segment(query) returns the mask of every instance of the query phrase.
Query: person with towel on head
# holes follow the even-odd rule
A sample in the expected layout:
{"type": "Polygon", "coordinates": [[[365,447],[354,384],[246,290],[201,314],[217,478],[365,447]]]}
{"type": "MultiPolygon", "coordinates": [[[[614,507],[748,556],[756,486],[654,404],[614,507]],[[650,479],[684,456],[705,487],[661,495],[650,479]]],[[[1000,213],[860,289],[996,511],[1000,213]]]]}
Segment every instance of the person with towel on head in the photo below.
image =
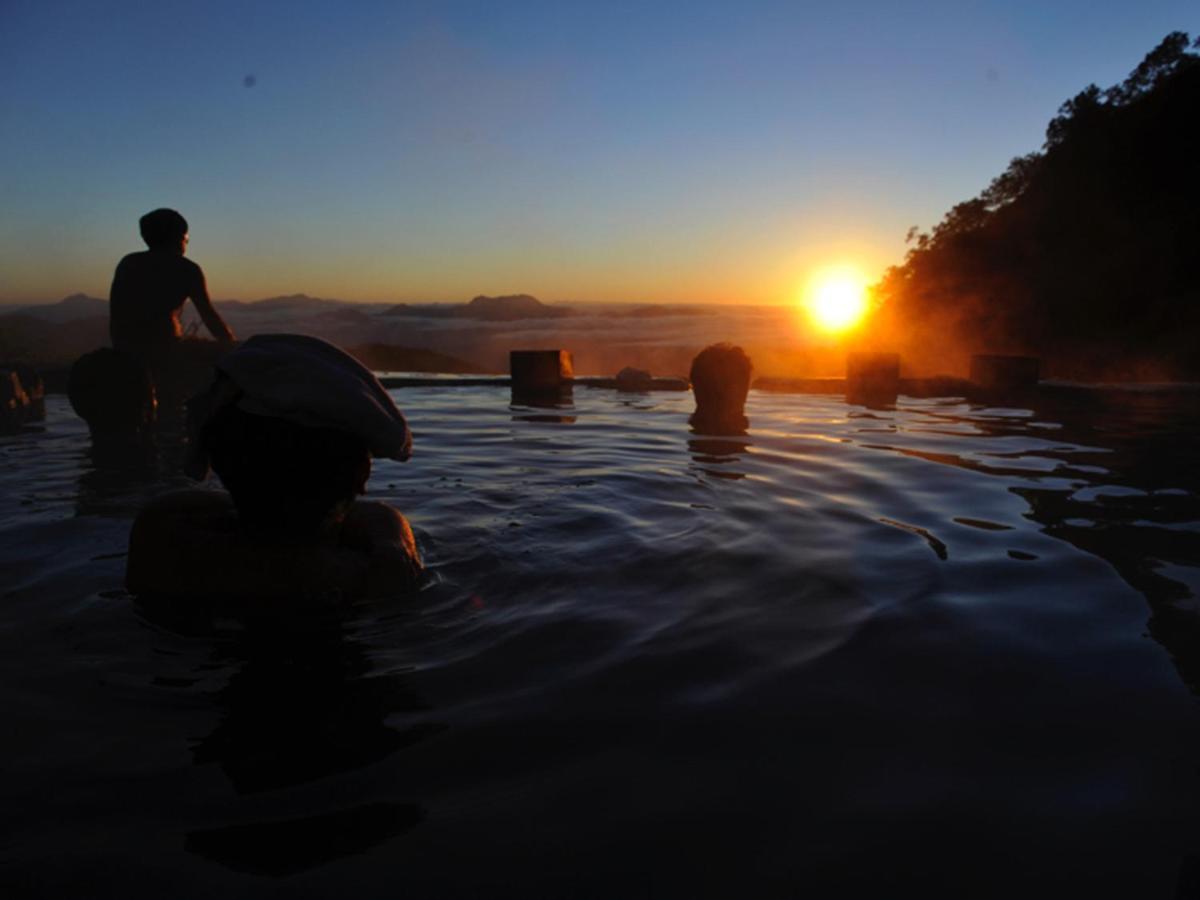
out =
{"type": "Polygon", "coordinates": [[[216,378],[209,389],[188,402],[190,449],[187,474],[200,481],[215,470],[226,492],[197,489],[172,492],[153,501],[140,512],[131,531],[126,577],[127,589],[136,594],[221,599],[300,600],[334,601],[404,593],[415,588],[423,567],[406,517],[388,504],[355,499],[365,491],[373,456],[406,461],[411,454],[411,435],[404,418],[375,376],[351,356],[323,340],[302,335],[274,334],[253,336],[215,364],[216,378]]]}

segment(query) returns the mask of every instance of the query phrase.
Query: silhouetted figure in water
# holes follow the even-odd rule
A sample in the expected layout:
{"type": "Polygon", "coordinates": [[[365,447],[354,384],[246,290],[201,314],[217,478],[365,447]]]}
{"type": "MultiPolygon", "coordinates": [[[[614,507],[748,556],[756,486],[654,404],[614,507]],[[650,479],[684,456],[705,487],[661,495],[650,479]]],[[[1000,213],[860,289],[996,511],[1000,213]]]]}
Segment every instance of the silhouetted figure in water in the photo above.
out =
{"type": "Polygon", "coordinates": [[[136,593],[217,601],[237,599],[327,605],[346,599],[403,593],[415,586],[422,567],[410,526],[404,516],[387,504],[355,500],[365,491],[373,455],[405,460],[411,454],[411,438],[404,418],[375,377],[356,360],[325,341],[300,335],[256,335],[219,361],[212,388],[188,403],[194,455],[187,473],[202,480],[211,464],[228,493],[190,489],[162,496],[142,510],[132,528],[126,576],[128,588],[136,593]]]}
{"type": "Polygon", "coordinates": [[[168,364],[182,337],[180,317],[184,303],[190,298],[208,330],[219,343],[232,344],[234,335],[213,306],[209,297],[203,272],[197,264],[185,258],[188,241],[188,223],[177,211],[158,208],[139,219],[141,236],[150,249],[126,255],[116,267],[110,294],[110,335],[114,349],[140,357],[153,371],[168,364]]]}
{"type": "Polygon", "coordinates": [[[126,451],[138,448],[148,443],[150,429],[155,420],[157,404],[155,388],[146,367],[140,359],[132,354],[108,348],[100,348],[80,357],[70,368],[67,386],[68,397],[74,411],[87,422],[95,450],[98,454],[119,457],[126,451]]]}
{"type": "Polygon", "coordinates": [[[692,383],[696,409],[689,420],[694,432],[717,435],[743,435],[749,423],[744,413],[744,406],[748,393],[752,368],[751,360],[740,347],[725,343],[718,343],[705,348],[693,360],[689,377],[692,383]]]}

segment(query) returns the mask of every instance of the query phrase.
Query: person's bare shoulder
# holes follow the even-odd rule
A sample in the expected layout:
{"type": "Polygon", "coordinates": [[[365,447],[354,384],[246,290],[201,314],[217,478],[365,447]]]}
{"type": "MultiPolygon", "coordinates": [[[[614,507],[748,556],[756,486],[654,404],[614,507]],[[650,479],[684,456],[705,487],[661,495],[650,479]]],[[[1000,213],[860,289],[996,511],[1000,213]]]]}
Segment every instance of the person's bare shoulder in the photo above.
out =
{"type": "Polygon", "coordinates": [[[418,583],[423,566],[409,522],[399,511],[386,503],[360,500],[352,505],[342,523],[341,540],[342,546],[367,553],[370,561],[367,593],[372,596],[385,596],[410,590],[418,583]]]}
{"type": "Polygon", "coordinates": [[[198,263],[184,256],[174,258],[177,260],[177,270],[180,278],[190,286],[204,287],[205,283],[205,277],[202,269],[198,263]]]}
{"type": "Polygon", "coordinates": [[[139,271],[146,263],[147,251],[138,251],[127,254],[120,259],[116,267],[115,272],[118,276],[139,271]]]}
{"type": "Polygon", "coordinates": [[[390,505],[382,502],[358,500],[352,504],[343,521],[343,543],[367,549],[379,544],[402,543],[413,543],[412,532],[407,520],[400,512],[390,505]]]}

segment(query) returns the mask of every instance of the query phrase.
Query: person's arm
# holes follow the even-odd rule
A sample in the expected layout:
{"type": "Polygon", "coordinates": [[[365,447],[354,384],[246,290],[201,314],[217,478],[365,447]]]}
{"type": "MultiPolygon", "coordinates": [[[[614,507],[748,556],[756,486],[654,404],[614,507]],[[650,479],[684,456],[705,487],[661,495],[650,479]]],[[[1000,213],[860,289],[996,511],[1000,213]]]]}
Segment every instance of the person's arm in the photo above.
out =
{"type": "Polygon", "coordinates": [[[207,291],[206,281],[202,270],[198,265],[194,267],[194,283],[190,293],[192,301],[206,327],[212,335],[218,342],[231,343],[236,340],[235,336],[213,305],[207,291]]]}

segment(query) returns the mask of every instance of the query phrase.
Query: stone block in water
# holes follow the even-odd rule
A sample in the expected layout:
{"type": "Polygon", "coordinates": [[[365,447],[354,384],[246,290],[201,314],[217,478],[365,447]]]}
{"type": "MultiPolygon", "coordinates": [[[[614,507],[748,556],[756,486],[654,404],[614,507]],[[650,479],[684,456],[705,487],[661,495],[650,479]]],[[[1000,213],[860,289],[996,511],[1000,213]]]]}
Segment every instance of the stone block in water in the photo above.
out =
{"type": "Polygon", "coordinates": [[[893,402],[898,393],[899,385],[900,357],[895,353],[862,352],[855,352],[847,354],[846,382],[846,393],[848,397],[893,402]]]}
{"type": "Polygon", "coordinates": [[[970,380],[979,387],[988,390],[1012,391],[1032,389],[1038,385],[1040,362],[1037,357],[981,354],[972,356],[970,368],[970,380]]]}
{"type": "Polygon", "coordinates": [[[632,367],[624,367],[615,377],[617,391],[628,392],[647,392],[653,387],[654,381],[649,371],[632,367]]]}
{"type": "Polygon", "coordinates": [[[569,387],[574,375],[572,358],[569,351],[561,350],[510,350],[510,372],[514,394],[557,393],[565,387],[569,387]]]}

